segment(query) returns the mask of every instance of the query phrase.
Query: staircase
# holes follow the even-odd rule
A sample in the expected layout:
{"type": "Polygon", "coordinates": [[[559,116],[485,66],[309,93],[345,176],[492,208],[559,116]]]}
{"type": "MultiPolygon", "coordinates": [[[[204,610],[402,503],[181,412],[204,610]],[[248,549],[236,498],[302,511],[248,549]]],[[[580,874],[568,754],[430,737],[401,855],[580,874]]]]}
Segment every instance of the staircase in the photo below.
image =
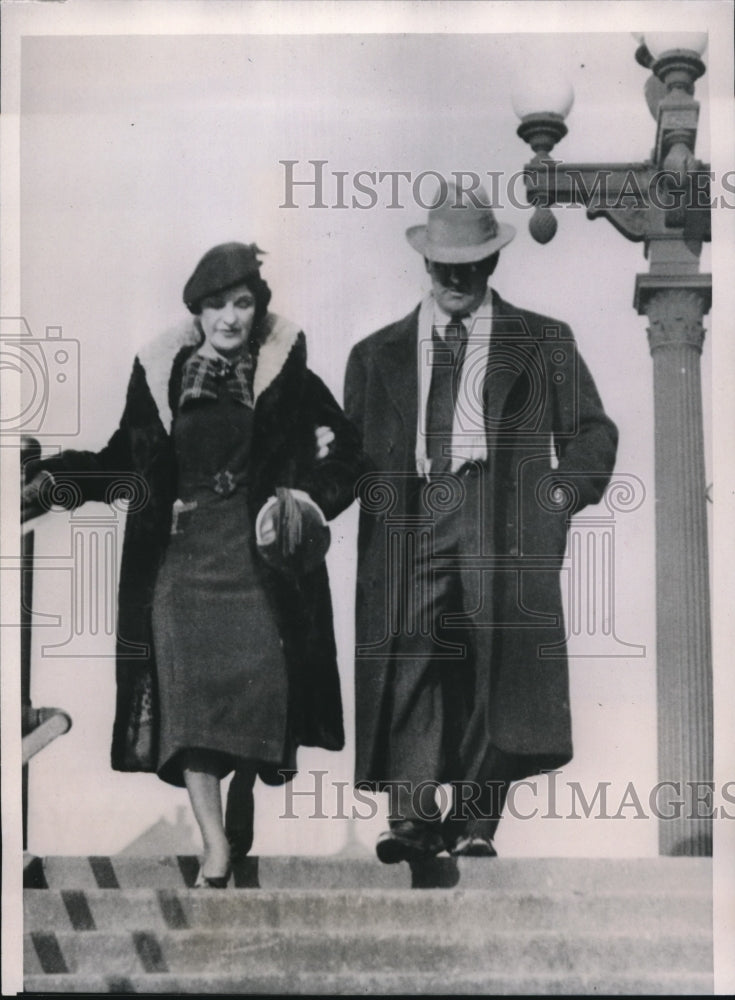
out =
{"type": "Polygon", "coordinates": [[[25,874],[25,991],[34,992],[340,994],[709,994],[713,993],[712,948],[711,860],[690,858],[626,859],[461,859],[440,858],[412,874],[407,865],[383,866],[371,859],[323,858],[248,858],[228,890],[192,889],[198,868],[196,857],[115,857],[28,859],[25,874]]]}

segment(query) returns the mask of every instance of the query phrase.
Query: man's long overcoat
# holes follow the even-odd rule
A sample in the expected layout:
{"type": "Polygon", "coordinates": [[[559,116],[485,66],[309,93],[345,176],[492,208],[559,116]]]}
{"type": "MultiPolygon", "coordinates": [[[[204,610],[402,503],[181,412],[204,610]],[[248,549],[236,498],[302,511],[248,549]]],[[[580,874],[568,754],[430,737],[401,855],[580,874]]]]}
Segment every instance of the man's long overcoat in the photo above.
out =
{"type": "MultiPolygon", "coordinates": [[[[579,354],[568,325],[515,307],[494,294],[492,330],[485,377],[474,381],[483,402],[488,460],[479,464],[479,501],[470,551],[464,551],[465,611],[475,639],[474,700],[464,723],[463,772],[453,778],[474,778],[489,743],[518,757],[517,778],[566,763],[572,755],[568,673],[560,577],[570,515],[601,499],[614,465],[618,431],[604,411],[592,377],[579,354]]],[[[359,342],[352,350],[346,374],[345,411],[360,432],[374,471],[361,483],[356,620],[357,780],[376,786],[386,778],[380,762],[388,733],[384,708],[389,697],[391,636],[400,626],[402,563],[410,562],[411,538],[432,519],[431,504],[416,509],[420,481],[416,473],[418,308],[408,316],[359,342]]],[[[451,482],[442,501],[442,477],[438,477],[433,504],[453,503],[451,482]]],[[[460,500],[455,513],[465,517],[460,500]]]]}

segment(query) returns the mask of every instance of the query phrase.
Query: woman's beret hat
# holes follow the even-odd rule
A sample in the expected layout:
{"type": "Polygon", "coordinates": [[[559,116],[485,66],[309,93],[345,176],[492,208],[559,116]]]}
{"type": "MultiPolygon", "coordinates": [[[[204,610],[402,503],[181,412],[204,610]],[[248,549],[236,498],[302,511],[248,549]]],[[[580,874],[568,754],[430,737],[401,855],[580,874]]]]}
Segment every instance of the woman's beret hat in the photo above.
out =
{"type": "Polygon", "coordinates": [[[261,264],[257,257],[264,253],[255,243],[247,244],[236,242],[230,242],[215,246],[204,254],[184,287],[183,296],[184,303],[191,312],[197,312],[202,299],[235,286],[258,274],[261,264]]]}

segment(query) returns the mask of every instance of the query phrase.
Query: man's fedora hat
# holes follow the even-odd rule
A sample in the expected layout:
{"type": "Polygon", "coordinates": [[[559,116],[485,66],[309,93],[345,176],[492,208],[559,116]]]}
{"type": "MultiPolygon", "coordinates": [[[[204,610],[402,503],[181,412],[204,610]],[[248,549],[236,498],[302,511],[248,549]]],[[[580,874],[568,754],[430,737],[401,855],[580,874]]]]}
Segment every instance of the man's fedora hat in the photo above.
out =
{"type": "Polygon", "coordinates": [[[493,210],[489,206],[487,194],[481,186],[471,193],[459,190],[453,185],[447,185],[446,197],[436,203],[428,212],[428,224],[409,227],[406,231],[406,237],[411,246],[429,260],[441,263],[473,263],[488,257],[497,252],[515,237],[516,229],[511,225],[497,222],[493,210]]]}

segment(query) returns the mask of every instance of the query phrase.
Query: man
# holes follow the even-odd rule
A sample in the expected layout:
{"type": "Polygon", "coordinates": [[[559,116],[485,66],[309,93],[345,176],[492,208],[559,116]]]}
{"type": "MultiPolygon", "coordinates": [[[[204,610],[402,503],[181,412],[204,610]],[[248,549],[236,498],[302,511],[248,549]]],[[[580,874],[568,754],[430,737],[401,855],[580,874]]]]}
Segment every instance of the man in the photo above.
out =
{"type": "Polygon", "coordinates": [[[407,229],[408,243],[424,257],[432,291],[411,314],[364,339],[351,351],[346,376],[345,411],[360,431],[375,471],[361,482],[356,624],[357,785],[389,792],[389,830],[380,836],[376,850],[382,862],[415,861],[447,849],[454,855],[494,856],[493,838],[510,782],[567,763],[572,755],[567,668],[560,579],[569,516],[601,498],[615,463],[617,436],[567,325],[512,306],[487,287],[503,248],[515,237],[514,228],[497,222],[483,190],[470,196],[452,187],[428,214],[428,224],[407,229]],[[445,781],[453,784],[453,802],[443,823],[436,790],[445,781]]]}

